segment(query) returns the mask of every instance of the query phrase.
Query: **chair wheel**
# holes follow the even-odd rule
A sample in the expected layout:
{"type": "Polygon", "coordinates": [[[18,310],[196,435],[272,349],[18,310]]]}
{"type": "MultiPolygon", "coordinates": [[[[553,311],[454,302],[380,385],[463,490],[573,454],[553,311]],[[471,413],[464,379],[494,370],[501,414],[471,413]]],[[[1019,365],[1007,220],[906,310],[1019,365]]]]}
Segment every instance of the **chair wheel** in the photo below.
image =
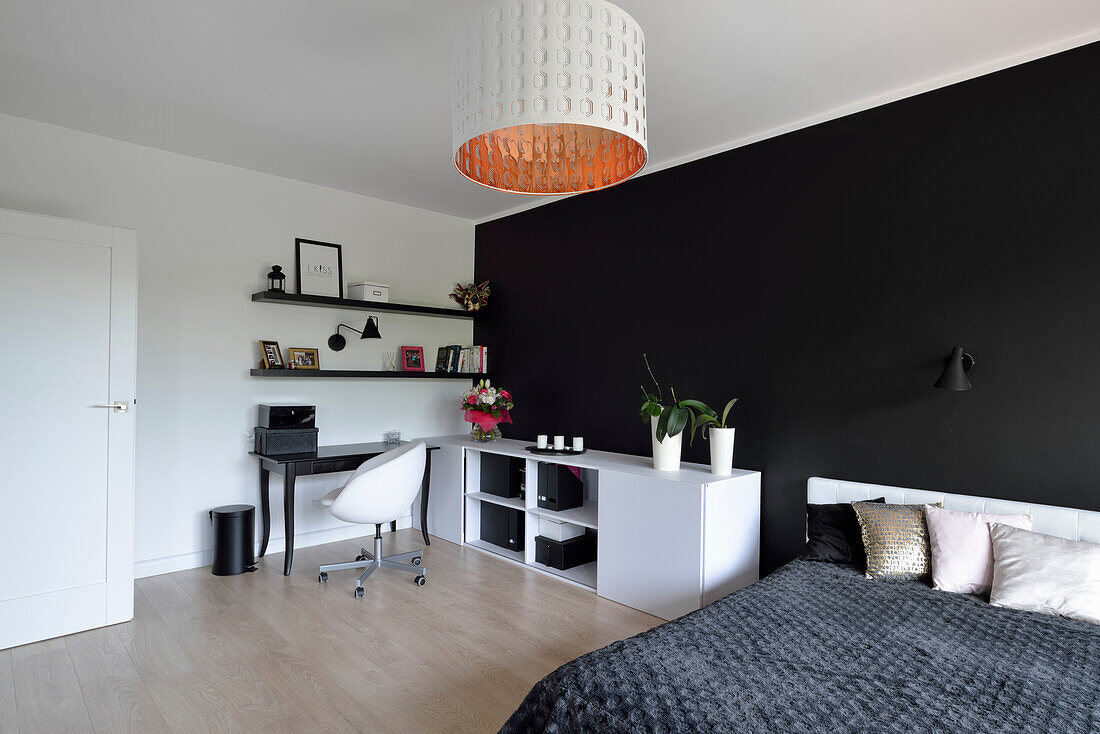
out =
{"type": "Polygon", "coordinates": [[[356,598],[363,598],[365,593],[364,587],[357,587],[354,593],[356,598]]]}
{"type": "Polygon", "coordinates": [[[324,583],[328,581],[328,572],[321,572],[318,576],[318,583],[324,583]]]}
{"type": "Polygon", "coordinates": [[[422,558],[418,557],[414,557],[411,561],[412,565],[414,566],[418,566],[422,565],[422,558]]]}
{"type": "Polygon", "coordinates": [[[423,587],[426,582],[426,576],[415,576],[414,579],[414,583],[419,587],[423,587]]]}
{"type": "Polygon", "coordinates": [[[360,554],[360,555],[356,555],[355,562],[361,562],[366,560],[366,557],[360,554]]]}

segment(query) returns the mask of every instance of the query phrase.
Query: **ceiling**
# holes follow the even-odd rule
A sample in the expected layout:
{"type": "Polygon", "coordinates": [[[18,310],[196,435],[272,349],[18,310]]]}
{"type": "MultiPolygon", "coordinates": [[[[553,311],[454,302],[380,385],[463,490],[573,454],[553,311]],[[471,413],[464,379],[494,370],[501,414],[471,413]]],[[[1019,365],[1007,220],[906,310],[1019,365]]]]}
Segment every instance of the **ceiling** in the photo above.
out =
{"type": "MultiPolygon", "coordinates": [[[[461,23],[484,0],[0,0],[0,112],[477,220],[546,201],[489,191],[460,179],[450,160],[450,40],[461,23]]],[[[1093,0],[714,0],[618,0],[646,31],[649,171],[1099,39],[1100,2],[1093,0]]]]}

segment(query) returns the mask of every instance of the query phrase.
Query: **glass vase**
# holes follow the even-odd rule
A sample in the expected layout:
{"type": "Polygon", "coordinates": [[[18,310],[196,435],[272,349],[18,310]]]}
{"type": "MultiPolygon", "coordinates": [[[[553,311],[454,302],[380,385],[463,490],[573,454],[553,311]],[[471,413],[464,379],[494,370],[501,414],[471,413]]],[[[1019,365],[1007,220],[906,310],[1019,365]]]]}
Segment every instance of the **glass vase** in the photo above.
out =
{"type": "Polygon", "coordinates": [[[476,423],[472,425],[470,435],[473,440],[479,442],[489,442],[499,439],[502,435],[499,426],[494,426],[492,430],[488,432],[485,431],[476,423]]]}

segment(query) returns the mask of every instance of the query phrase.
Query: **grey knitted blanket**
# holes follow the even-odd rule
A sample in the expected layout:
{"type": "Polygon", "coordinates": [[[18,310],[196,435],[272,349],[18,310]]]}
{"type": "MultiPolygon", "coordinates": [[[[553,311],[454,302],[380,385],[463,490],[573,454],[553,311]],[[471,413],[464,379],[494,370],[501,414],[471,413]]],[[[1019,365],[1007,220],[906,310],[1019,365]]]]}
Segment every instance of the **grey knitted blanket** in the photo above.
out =
{"type": "Polygon", "coordinates": [[[730,732],[911,734],[925,732],[1100,732],[1100,625],[992,607],[978,598],[935,591],[923,584],[870,581],[850,567],[796,560],[763,580],[680,619],[583,656],[559,668],[536,685],[500,731],[505,734],[553,734],[672,732],[730,732]]]}

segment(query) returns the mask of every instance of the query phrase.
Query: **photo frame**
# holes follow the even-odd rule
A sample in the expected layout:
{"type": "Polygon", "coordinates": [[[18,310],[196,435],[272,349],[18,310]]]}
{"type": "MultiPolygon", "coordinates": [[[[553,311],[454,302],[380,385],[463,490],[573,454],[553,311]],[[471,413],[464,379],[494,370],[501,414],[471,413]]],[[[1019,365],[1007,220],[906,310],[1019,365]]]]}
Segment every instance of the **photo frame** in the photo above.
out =
{"type": "Polygon", "coordinates": [[[319,360],[319,350],[316,348],[308,348],[288,347],[286,360],[288,369],[311,369],[315,370],[320,369],[319,360]]]}
{"type": "Polygon", "coordinates": [[[259,340],[262,358],[261,367],[265,369],[285,369],[286,367],[278,342],[274,341],[259,340]]]}
{"type": "Polygon", "coordinates": [[[343,298],[342,245],[299,238],[295,239],[295,253],[297,277],[297,294],[308,295],[343,298]]]}
{"type": "Polygon", "coordinates": [[[402,346],[400,350],[402,371],[417,372],[421,372],[425,371],[424,364],[424,352],[422,347],[408,346],[402,346]]]}

